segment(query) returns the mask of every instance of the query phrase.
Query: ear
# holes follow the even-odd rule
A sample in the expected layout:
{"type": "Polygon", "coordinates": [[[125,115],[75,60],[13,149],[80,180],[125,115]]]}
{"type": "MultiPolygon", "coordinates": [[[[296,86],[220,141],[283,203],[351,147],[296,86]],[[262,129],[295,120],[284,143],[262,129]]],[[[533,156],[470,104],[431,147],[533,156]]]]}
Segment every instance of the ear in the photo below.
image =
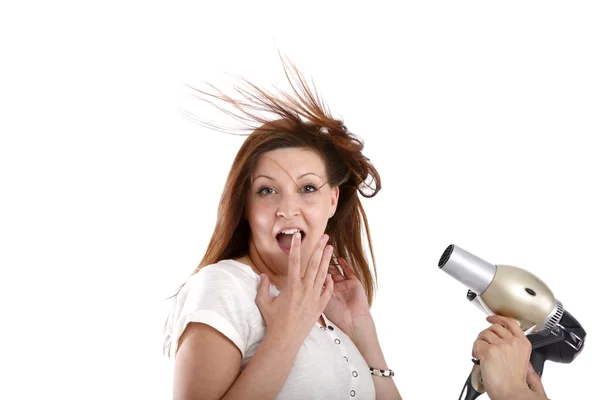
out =
{"type": "Polygon", "coordinates": [[[336,186],[332,188],[331,193],[331,207],[330,218],[333,216],[337,208],[338,201],[339,197],[339,186],[336,186]]]}

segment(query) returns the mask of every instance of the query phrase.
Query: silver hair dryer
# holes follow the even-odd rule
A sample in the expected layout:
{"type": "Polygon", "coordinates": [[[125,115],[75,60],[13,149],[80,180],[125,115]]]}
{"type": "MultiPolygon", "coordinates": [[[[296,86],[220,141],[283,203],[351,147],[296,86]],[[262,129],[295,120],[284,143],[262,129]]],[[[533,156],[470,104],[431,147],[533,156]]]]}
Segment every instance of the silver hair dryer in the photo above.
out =
{"type": "MultiPolygon", "coordinates": [[[[537,373],[541,376],[545,360],[564,363],[569,363],[582,351],[586,333],[577,320],[563,308],[562,303],[554,297],[553,293],[545,283],[532,273],[517,267],[506,265],[494,265],[453,244],[446,248],[439,261],[438,267],[468,287],[467,299],[488,315],[499,315],[515,319],[532,344],[532,350],[530,361],[537,373]]],[[[467,390],[465,400],[473,400],[485,392],[478,360],[473,360],[474,366],[463,390],[467,390]]]]}

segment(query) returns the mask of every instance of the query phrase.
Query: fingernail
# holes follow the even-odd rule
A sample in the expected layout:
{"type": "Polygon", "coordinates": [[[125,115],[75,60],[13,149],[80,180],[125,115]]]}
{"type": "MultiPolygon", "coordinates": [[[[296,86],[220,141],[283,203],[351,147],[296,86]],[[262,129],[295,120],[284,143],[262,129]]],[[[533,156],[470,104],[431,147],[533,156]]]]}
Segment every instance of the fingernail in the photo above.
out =
{"type": "Polygon", "coordinates": [[[321,239],[322,242],[324,243],[328,241],[329,237],[327,234],[324,234],[321,239]]]}
{"type": "Polygon", "coordinates": [[[265,277],[265,274],[261,274],[260,277],[260,281],[263,281],[265,277]]]}
{"type": "Polygon", "coordinates": [[[296,232],[294,235],[295,238],[297,239],[301,239],[301,236],[300,232],[296,232]]]}

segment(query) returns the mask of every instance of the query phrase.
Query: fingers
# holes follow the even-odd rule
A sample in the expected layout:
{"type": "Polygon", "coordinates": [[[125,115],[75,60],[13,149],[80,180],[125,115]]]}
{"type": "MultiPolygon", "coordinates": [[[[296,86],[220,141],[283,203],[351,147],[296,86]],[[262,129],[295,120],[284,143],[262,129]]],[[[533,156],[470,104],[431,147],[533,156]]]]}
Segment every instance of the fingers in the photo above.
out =
{"type": "Polygon", "coordinates": [[[514,319],[505,317],[498,315],[493,315],[486,318],[487,321],[493,324],[495,323],[500,325],[507,329],[511,333],[515,336],[519,338],[525,337],[524,333],[514,319]]]}
{"type": "Polygon", "coordinates": [[[333,293],[334,289],[334,282],[331,275],[329,274],[328,274],[326,279],[325,280],[325,285],[321,294],[321,298],[323,302],[321,307],[325,308],[325,307],[329,301],[333,293]]]}
{"type": "Polygon", "coordinates": [[[346,277],[351,279],[353,278],[357,278],[356,274],[354,272],[350,266],[346,261],[344,258],[340,257],[341,258],[338,258],[339,263],[343,270],[346,277]]]}
{"type": "Polygon", "coordinates": [[[491,344],[498,344],[502,343],[503,339],[498,336],[495,332],[491,331],[488,329],[489,330],[485,330],[480,333],[477,339],[485,342],[491,344]]]}
{"type": "Polygon", "coordinates": [[[488,329],[498,336],[499,338],[504,339],[510,339],[514,335],[503,326],[497,323],[493,323],[488,329]]]}
{"type": "MultiPolygon", "coordinates": [[[[495,322],[488,328],[480,333],[477,338],[477,340],[483,343],[479,345],[482,346],[485,344],[500,344],[502,341],[507,340],[514,338],[514,334],[502,325],[497,322],[495,322]]],[[[475,351],[475,346],[473,349],[472,356],[476,358],[475,351]]],[[[488,318],[485,318],[490,322],[497,320],[488,318]]]]}
{"type": "Polygon", "coordinates": [[[345,278],[340,271],[337,265],[333,263],[329,266],[328,272],[331,274],[333,281],[337,283],[337,282],[345,280],[345,278]]]}
{"type": "Polygon", "coordinates": [[[301,258],[301,234],[297,231],[292,237],[291,247],[290,250],[288,264],[288,281],[294,282],[298,282],[300,280],[301,258]]]}
{"type": "Polygon", "coordinates": [[[486,353],[485,352],[485,351],[489,345],[487,342],[478,339],[474,342],[472,354],[474,358],[481,360],[481,356],[486,353]]]}
{"type": "Polygon", "coordinates": [[[259,310],[269,300],[270,296],[269,292],[270,284],[269,277],[265,274],[261,274],[261,278],[257,292],[256,303],[259,307],[259,310]]]}
{"type": "Polygon", "coordinates": [[[512,348],[517,347],[523,349],[530,344],[523,332],[520,328],[516,320],[498,315],[489,316],[485,319],[493,325],[480,333],[473,346],[472,356],[479,359],[483,356],[485,357],[491,349],[495,347],[500,348],[506,348],[507,345],[512,348]]]}
{"type": "MultiPolygon", "coordinates": [[[[304,275],[305,280],[309,286],[315,284],[315,279],[321,263],[326,245],[329,238],[328,234],[324,234],[320,239],[315,248],[308,263],[306,271],[304,275]]],[[[321,280],[319,285],[323,285],[323,280],[321,280]]]]}
{"type": "Polygon", "coordinates": [[[320,289],[323,285],[327,276],[330,262],[333,252],[333,246],[327,245],[324,250],[322,256],[318,271],[314,281],[314,289],[320,289]]]}

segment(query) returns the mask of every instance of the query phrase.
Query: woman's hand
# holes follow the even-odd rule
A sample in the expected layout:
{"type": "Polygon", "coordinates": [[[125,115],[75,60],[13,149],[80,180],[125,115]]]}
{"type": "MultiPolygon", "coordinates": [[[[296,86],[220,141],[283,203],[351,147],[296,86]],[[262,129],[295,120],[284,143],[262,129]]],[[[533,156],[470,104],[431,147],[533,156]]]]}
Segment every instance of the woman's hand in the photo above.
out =
{"type": "Polygon", "coordinates": [[[328,238],[325,234],[316,246],[308,263],[304,277],[301,277],[300,233],[294,233],[289,254],[287,281],[285,286],[277,297],[271,297],[269,293],[269,279],[267,275],[262,275],[257,294],[256,303],[267,325],[267,335],[288,340],[292,340],[299,344],[303,342],[317,322],[330,299],[333,291],[333,281],[328,272],[328,267],[333,251],[332,246],[326,246],[328,238]]]}
{"type": "Polygon", "coordinates": [[[338,258],[338,261],[345,275],[341,274],[335,265],[330,266],[329,271],[333,280],[333,294],[324,311],[327,317],[341,329],[354,341],[353,333],[354,323],[361,317],[371,317],[368,301],[363,286],[352,269],[344,258],[338,258]]]}
{"type": "Polygon", "coordinates": [[[529,362],[531,351],[531,344],[515,320],[497,315],[487,317],[487,321],[493,325],[480,333],[473,346],[473,357],[479,359],[483,383],[491,400],[500,400],[517,398],[524,395],[534,395],[541,399],[547,399],[540,379],[531,366],[529,362]]]}

